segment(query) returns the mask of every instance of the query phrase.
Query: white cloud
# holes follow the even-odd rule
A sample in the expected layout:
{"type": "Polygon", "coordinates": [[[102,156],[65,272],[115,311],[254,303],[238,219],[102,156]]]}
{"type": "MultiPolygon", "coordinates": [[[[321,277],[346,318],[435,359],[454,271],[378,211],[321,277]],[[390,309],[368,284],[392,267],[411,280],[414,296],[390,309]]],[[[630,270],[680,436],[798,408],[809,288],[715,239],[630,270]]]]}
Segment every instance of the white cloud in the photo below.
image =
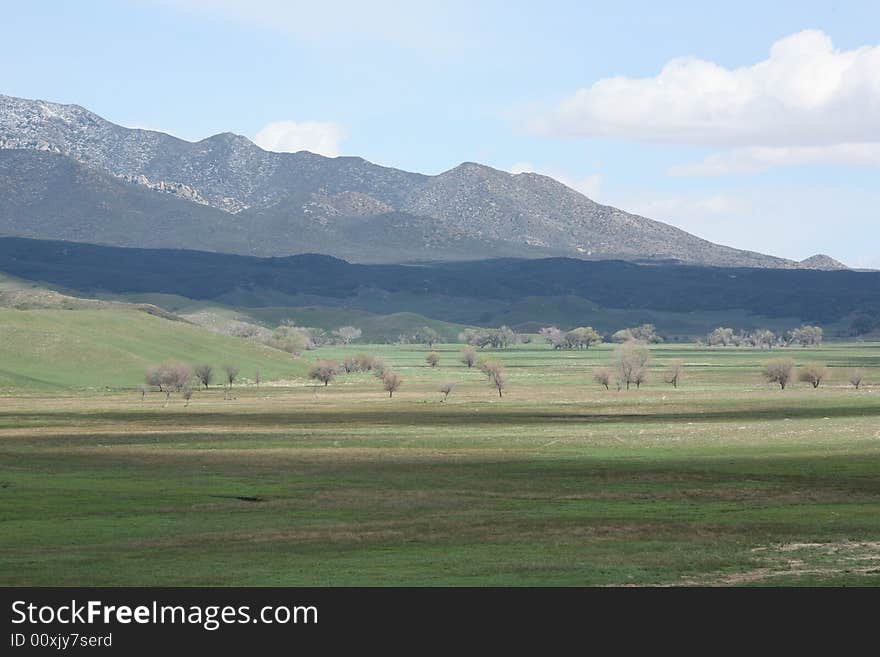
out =
{"type": "Polygon", "coordinates": [[[536,173],[550,177],[573,189],[578,191],[593,200],[597,199],[601,192],[602,178],[600,174],[596,174],[580,177],[573,177],[554,169],[538,169],[528,162],[519,162],[510,167],[509,172],[513,174],[526,173],[536,173]]]}
{"type": "Polygon", "coordinates": [[[830,38],[819,30],[805,30],[773,43],[768,58],[751,66],[731,69],[692,56],[670,60],[656,77],[638,79],[622,77],[601,79],[562,102],[553,112],[537,119],[533,127],[544,134],[575,137],[608,136],[655,142],[733,146],[823,146],[877,141],[880,134],[880,46],[868,46],[846,51],[835,50],[830,38]]]}
{"type": "Polygon", "coordinates": [[[330,122],[307,121],[299,122],[288,120],[269,122],[255,135],[254,142],[263,149],[278,152],[294,152],[305,150],[330,157],[338,156],[340,151],[340,143],[345,135],[343,128],[336,123],[330,122]]]}
{"type": "Polygon", "coordinates": [[[752,147],[740,148],[713,154],[698,163],[675,166],[669,169],[668,174],[678,176],[712,176],[736,173],[756,173],[774,167],[822,163],[847,165],[865,167],[880,167],[880,142],[848,143],[827,146],[752,147]]]}

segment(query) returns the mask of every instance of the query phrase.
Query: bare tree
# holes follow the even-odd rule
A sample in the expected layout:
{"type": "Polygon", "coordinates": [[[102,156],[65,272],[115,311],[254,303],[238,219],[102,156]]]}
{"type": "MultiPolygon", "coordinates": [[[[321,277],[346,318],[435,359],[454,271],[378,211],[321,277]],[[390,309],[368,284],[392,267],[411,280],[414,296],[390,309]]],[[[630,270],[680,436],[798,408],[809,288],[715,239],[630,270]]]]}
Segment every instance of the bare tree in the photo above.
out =
{"type": "Polygon", "coordinates": [[[495,372],[500,369],[503,369],[503,366],[500,362],[492,360],[483,360],[479,362],[479,369],[482,373],[486,375],[490,381],[493,377],[495,372]]]}
{"type": "Polygon", "coordinates": [[[771,350],[777,343],[777,337],[773,332],[767,329],[761,329],[752,333],[752,341],[754,345],[762,349],[766,348],[771,350]]]}
{"type": "Polygon", "coordinates": [[[343,326],[333,331],[332,334],[341,342],[346,345],[351,343],[351,342],[360,338],[362,334],[361,329],[351,326],[343,326]]]}
{"type": "Polygon", "coordinates": [[[175,361],[167,361],[157,366],[158,378],[160,382],[160,389],[166,394],[165,403],[165,407],[169,402],[172,393],[179,392],[188,386],[193,376],[191,368],[186,364],[175,361]]]}
{"type": "Polygon", "coordinates": [[[563,349],[566,345],[566,333],[554,326],[539,328],[539,334],[555,349],[563,349]]]}
{"type": "Polygon", "coordinates": [[[799,372],[798,377],[800,381],[810,383],[814,389],[819,387],[822,381],[828,377],[828,371],[825,365],[815,362],[809,362],[803,366],[799,372]]]}
{"type": "Polygon", "coordinates": [[[188,406],[193,395],[193,389],[190,385],[186,385],[182,390],[182,395],[185,401],[184,407],[188,407],[188,406]]]}
{"type": "Polygon", "coordinates": [[[824,335],[823,329],[818,326],[804,325],[790,331],[788,336],[791,343],[800,343],[803,347],[819,345],[822,342],[824,335]]]}
{"type": "Polygon", "coordinates": [[[329,360],[317,360],[310,370],[308,375],[310,379],[319,381],[326,386],[335,378],[340,369],[339,363],[329,360]]]}
{"type": "Polygon", "coordinates": [[[460,352],[460,358],[461,362],[465,364],[469,368],[473,367],[473,366],[477,361],[477,356],[476,352],[474,348],[470,346],[463,348],[460,352]]]}
{"type": "Polygon", "coordinates": [[[230,393],[233,385],[239,373],[239,367],[235,365],[231,364],[227,364],[222,367],[225,374],[226,382],[228,386],[226,393],[226,397],[230,393]]]}
{"type": "Polygon", "coordinates": [[[359,371],[364,372],[372,371],[376,363],[381,361],[374,355],[359,353],[355,357],[358,368],[359,371]]]}
{"type": "Polygon", "coordinates": [[[138,391],[140,392],[141,398],[141,402],[143,402],[145,398],[146,393],[148,392],[149,388],[146,384],[142,384],[138,386],[138,391]]]}
{"type": "Polygon", "coordinates": [[[734,331],[732,328],[718,327],[709,334],[707,338],[707,344],[710,346],[728,346],[734,344],[734,331]]]}
{"type": "Polygon", "coordinates": [[[163,390],[163,386],[161,366],[155,365],[147,368],[145,372],[145,383],[150,386],[157,387],[161,393],[163,390]]]}
{"type": "Polygon", "coordinates": [[[635,384],[637,388],[647,380],[648,368],[650,361],[650,353],[647,347],[638,341],[630,340],[616,347],[613,354],[614,361],[619,381],[629,389],[631,384],[635,384]]]}
{"type": "Polygon", "coordinates": [[[505,368],[502,364],[497,364],[491,371],[490,378],[491,386],[498,390],[499,397],[502,397],[503,391],[506,387],[508,381],[505,368]]]}
{"type": "Polygon", "coordinates": [[[382,380],[384,389],[389,392],[389,398],[393,396],[393,393],[399,389],[403,381],[402,377],[398,374],[387,368],[382,375],[382,380]]]}
{"type": "Polygon", "coordinates": [[[779,384],[783,391],[794,375],[795,365],[793,359],[783,358],[778,359],[774,359],[765,363],[763,371],[764,378],[769,382],[779,384]]]}
{"type": "Polygon", "coordinates": [[[255,371],[254,377],[254,381],[256,386],[259,387],[262,381],[261,372],[260,368],[255,371]]]}
{"type": "Polygon", "coordinates": [[[263,341],[268,345],[296,356],[309,349],[313,349],[316,345],[316,341],[313,337],[311,329],[295,326],[290,323],[284,323],[275,329],[271,336],[263,341]]]}
{"type": "Polygon", "coordinates": [[[213,379],[213,366],[206,364],[198,365],[194,368],[194,373],[197,378],[206,389],[208,388],[213,379]]]}
{"type": "Polygon", "coordinates": [[[593,381],[603,386],[608,391],[612,376],[612,371],[607,367],[598,367],[593,372],[593,381]]]}
{"type": "Polygon", "coordinates": [[[416,332],[416,333],[413,337],[415,342],[419,343],[431,348],[440,340],[440,336],[437,331],[430,327],[424,326],[416,332]]]}
{"type": "Polygon", "coordinates": [[[865,371],[861,369],[853,369],[848,372],[848,381],[858,390],[863,382],[865,377],[865,371]]]}
{"type": "Polygon", "coordinates": [[[602,343],[602,337],[596,330],[589,326],[572,329],[564,334],[563,341],[565,348],[572,349],[589,349],[591,346],[602,343]]]}
{"type": "Polygon", "coordinates": [[[679,382],[683,376],[684,370],[684,365],[682,361],[676,359],[669,363],[664,373],[664,381],[667,383],[672,384],[674,388],[677,388],[679,382]]]}
{"type": "Polygon", "coordinates": [[[426,362],[433,368],[438,366],[440,358],[440,354],[435,351],[433,351],[428,353],[425,357],[426,362]]]}
{"type": "Polygon", "coordinates": [[[371,356],[369,369],[375,377],[381,378],[383,375],[387,367],[385,364],[383,359],[377,356],[371,356]]]}
{"type": "Polygon", "coordinates": [[[439,390],[444,396],[444,402],[448,398],[449,394],[453,391],[457,383],[452,381],[448,381],[440,384],[439,390]]]}
{"type": "Polygon", "coordinates": [[[654,324],[643,324],[637,327],[619,330],[612,335],[613,341],[622,343],[633,340],[648,343],[658,343],[663,342],[663,338],[658,335],[654,324]]]}

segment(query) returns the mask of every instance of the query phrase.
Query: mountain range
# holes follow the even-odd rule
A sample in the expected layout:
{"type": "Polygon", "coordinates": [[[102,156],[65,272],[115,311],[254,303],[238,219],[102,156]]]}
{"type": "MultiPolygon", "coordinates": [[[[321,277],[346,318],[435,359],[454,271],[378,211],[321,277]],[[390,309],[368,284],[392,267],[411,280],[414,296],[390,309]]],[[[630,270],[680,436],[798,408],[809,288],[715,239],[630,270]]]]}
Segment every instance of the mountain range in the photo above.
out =
{"type": "Polygon", "coordinates": [[[786,269],[839,269],[845,266],[822,254],[800,262],[714,244],[669,225],[595,202],[550,177],[532,173],[511,174],[476,163],[464,163],[439,175],[429,176],[377,165],[357,157],[325,157],[308,152],[278,153],[261,149],[245,137],[226,132],[193,143],[159,132],[118,126],[81,107],[0,95],[0,235],[85,242],[126,247],[181,248],[256,256],[281,256],[317,252],[361,263],[390,263],[564,256],[582,259],[786,269]]]}
{"type": "Polygon", "coordinates": [[[647,266],[621,261],[592,261],[572,258],[508,259],[411,265],[385,264],[353,264],[325,255],[310,254],[267,258],[175,249],[134,249],[65,242],[0,237],[0,272],[80,297],[134,300],[155,304],[177,313],[182,305],[217,304],[255,316],[293,317],[292,308],[326,312],[330,309],[386,314],[414,312],[430,319],[466,325],[509,326],[529,331],[554,322],[567,327],[589,324],[606,332],[623,327],[622,321],[655,323],[667,334],[703,335],[723,321],[739,327],[796,326],[802,322],[819,323],[845,333],[854,322],[870,332],[880,319],[880,272],[838,271],[762,268],[729,268],[662,264],[647,266]]]}

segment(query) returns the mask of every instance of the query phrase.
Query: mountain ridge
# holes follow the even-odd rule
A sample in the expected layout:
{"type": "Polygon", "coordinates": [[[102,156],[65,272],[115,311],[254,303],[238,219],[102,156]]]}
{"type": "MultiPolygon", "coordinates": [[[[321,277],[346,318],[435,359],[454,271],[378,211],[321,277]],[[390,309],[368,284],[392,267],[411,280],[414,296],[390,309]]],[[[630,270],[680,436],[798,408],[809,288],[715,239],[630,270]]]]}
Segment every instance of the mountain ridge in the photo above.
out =
{"type": "MultiPolygon", "coordinates": [[[[733,267],[801,268],[795,261],[714,244],[675,227],[596,202],[550,177],[532,173],[512,174],[468,161],[433,177],[381,166],[355,156],[328,158],[305,151],[289,154],[265,151],[245,137],[227,131],[192,143],[160,132],[118,126],[80,106],[0,96],[0,153],[40,151],[71,159],[86,168],[187,204],[157,203],[160,217],[172,213],[178,226],[167,225],[164,243],[134,222],[132,211],[122,203],[117,211],[131,226],[131,240],[114,234],[111,218],[91,226],[92,242],[126,246],[171,246],[175,238],[180,247],[259,255],[280,255],[316,251],[363,262],[389,262],[478,259],[495,256],[524,257],[568,256],[581,258],[662,261],[733,267]],[[191,210],[188,206],[208,207],[215,212],[191,210]],[[227,233],[222,239],[210,232],[227,233]]],[[[82,239],[81,217],[106,214],[101,208],[132,192],[102,179],[103,194],[110,200],[101,201],[85,175],[76,175],[73,167],[69,179],[58,185],[76,198],[89,199],[76,208],[55,203],[55,212],[39,231],[28,229],[8,208],[0,210],[0,233],[46,239],[82,239]]],[[[48,185],[18,205],[32,208],[45,206],[54,189],[48,185]]],[[[13,180],[0,176],[0,191],[14,191],[13,180]]]]}

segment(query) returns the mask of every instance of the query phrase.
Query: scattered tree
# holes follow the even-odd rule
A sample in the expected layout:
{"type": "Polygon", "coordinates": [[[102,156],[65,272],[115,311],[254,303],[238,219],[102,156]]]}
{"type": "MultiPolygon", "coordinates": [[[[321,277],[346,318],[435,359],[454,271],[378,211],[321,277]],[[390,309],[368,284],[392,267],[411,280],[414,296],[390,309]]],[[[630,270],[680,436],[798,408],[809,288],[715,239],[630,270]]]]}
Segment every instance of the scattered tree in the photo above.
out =
{"type": "Polygon", "coordinates": [[[351,326],[344,326],[332,331],[333,335],[343,344],[349,344],[353,341],[359,339],[362,335],[361,329],[351,326]]]}
{"type": "Polygon", "coordinates": [[[439,353],[435,351],[431,351],[424,357],[428,365],[433,368],[437,367],[439,365],[440,357],[439,353]]]}
{"type": "Polygon", "coordinates": [[[848,372],[848,381],[858,390],[864,379],[865,375],[864,370],[860,369],[853,369],[848,372]]]}
{"type": "Polygon", "coordinates": [[[453,391],[457,383],[452,381],[448,381],[440,384],[439,390],[444,396],[444,402],[448,398],[449,394],[453,391]]]}
{"type": "Polygon", "coordinates": [[[507,377],[505,369],[503,365],[497,364],[498,365],[491,370],[490,379],[491,385],[498,391],[499,397],[502,397],[503,391],[506,387],[507,383],[507,377]]]}
{"type": "Polygon", "coordinates": [[[657,333],[654,324],[643,324],[637,327],[619,330],[612,335],[612,341],[623,343],[629,341],[638,341],[651,344],[655,343],[659,343],[664,340],[657,333]]]}
{"type": "Polygon", "coordinates": [[[684,369],[684,363],[680,360],[673,360],[668,364],[664,374],[664,382],[671,384],[676,388],[683,375],[684,369]]]}
{"type": "Polygon", "coordinates": [[[212,381],[213,379],[213,366],[206,364],[197,365],[194,370],[195,375],[201,384],[207,389],[212,381]]]}
{"type": "Polygon", "coordinates": [[[627,391],[632,383],[638,388],[647,381],[648,367],[650,360],[650,352],[645,345],[637,341],[632,340],[622,344],[615,348],[613,356],[619,382],[625,384],[627,391]]]}
{"type": "Polygon", "coordinates": [[[519,337],[513,330],[506,326],[503,326],[497,329],[467,329],[459,334],[459,340],[473,347],[477,347],[481,349],[487,347],[498,349],[503,349],[515,344],[519,341],[519,337]]]}
{"type": "Polygon", "coordinates": [[[596,330],[589,326],[584,327],[579,327],[565,333],[564,338],[564,344],[567,349],[589,349],[591,346],[602,343],[602,337],[596,330]]]}
{"type": "Polygon", "coordinates": [[[227,398],[239,373],[239,367],[235,365],[231,364],[226,364],[222,367],[225,374],[225,378],[227,386],[226,394],[227,398]]]}
{"type": "Polygon", "coordinates": [[[734,331],[732,328],[718,327],[711,332],[707,337],[707,344],[710,346],[729,346],[734,344],[734,331]]]}
{"type": "Polygon", "coordinates": [[[347,373],[368,372],[372,371],[381,366],[382,361],[378,357],[363,353],[359,353],[344,360],[341,367],[342,371],[347,373]]]}
{"type": "Polygon", "coordinates": [[[566,345],[565,332],[554,326],[540,328],[538,332],[554,349],[563,349],[566,345]]]}
{"type": "Polygon", "coordinates": [[[362,353],[358,353],[355,358],[359,372],[368,372],[373,371],[376,367],[382,363],[381,359],[373,355],[362,353]]]}
{"type": "Polygon", "coordinates": [[[593,381],[603,386],[608,391],[612,376],[612,371],[607,367],[598,367],[593,372],[593,381]]]}
{"type": "Polygon", "coordinates": [[[315,362],[310,370],[308,375],[310,379],[318,381],[322,383],[326,386],[335,378],[341,368],[338,363],[334,361],[321,359],[315,362]]]}
{"type": "Polygon", "coordinates": [[[484,374],[491,380],[493,377],[495,372],[500,369],[503,369],[503,365],[497,361],[489,360],[483,360],[479,362],[479,370],[484,374]]]}
{"type": "Polygon", "coordinates": [[[764,349],[764,348],[771,349],[777,344],[777,337],[773,332],[767,329],[761,329],[754,332],[751,337],[754,346],[764,349]]]}
{"type": "Polygon", "coordinates": [[[461,362],[465,364],[468,368],[472,368],[477,361],[477,355],[475,349],[469,346],[464,348],[460,352],[460,358],[461,362]]]}
{"type": "Polygon", "coordinates": [[[795,369],[795,362],[791,359],[783,358],[774,359],[765,363],[763,373],[766,380],[770,383],[778,383],[783,391],[793,376],[795,369]]]}
{"type": "Polygon", "coordinates": [[[822,341],[824,336],[823,330],[820,326],[804,325],[790,331],[788,337],[790,343],[800,343],[803,347],[819,345],[822,341]]]}
{"type": "Polygon", "coordinates": [[[387,369],[383,372],[382,379],[384,389],[389,392],[389,398],[393,397],[393,393],[399,389],[403,381],[402,377],[398,374],[389,369],[387,369]]]}
{"type": "Polygon", "coordinates": [[[810,383],[814,389],[819,387],[820,383],[828,376],[828,370],[823,364],[815,362],[811,362],[804,365],[799,372],[798,377],[799,381],[810,383]]]}
{"type": "Polygon", "coordinates": [[[431,348],[441,339],[437,331],[430,327],[424,326],[416,332],[414,337],[416,342],[431,348]]]}
{"type": "Polygon", "coordinates": [[[164,392],[166,396],[164,405],[167,406],[172,394],[181,391],[184,387],[188,385],[193,376],[192,370],[188,365],[175,361],[166,361],[159,365],[149,368],[147,372],[147,382],[158,387],[160,391],[164,392]]]}
{"type": "Polygon", "coordinates": [[[145,384],[158,388],[161,393],[163,390],[163,384],[161,366],[157,365],[148,367],[145,373],[145,384]]]}
{"type": "Polygon", "coordinates": [[[292,323],[286,322],[276,328],[270,337],[264,341],[266,344],[272,347],[286,352],[296,356],[309,349],[313,349],[316,345],[311,334],[311,330],[306,328],[294,326],[292,323]]]}
{"type": "Polygon", "coordinates": [[[374,376],[381,378],[386,370],[386,366],[384,362],[380,357],[376,356],[371,356],[370,366],[369,370],[373,373],[374,376]]]}

